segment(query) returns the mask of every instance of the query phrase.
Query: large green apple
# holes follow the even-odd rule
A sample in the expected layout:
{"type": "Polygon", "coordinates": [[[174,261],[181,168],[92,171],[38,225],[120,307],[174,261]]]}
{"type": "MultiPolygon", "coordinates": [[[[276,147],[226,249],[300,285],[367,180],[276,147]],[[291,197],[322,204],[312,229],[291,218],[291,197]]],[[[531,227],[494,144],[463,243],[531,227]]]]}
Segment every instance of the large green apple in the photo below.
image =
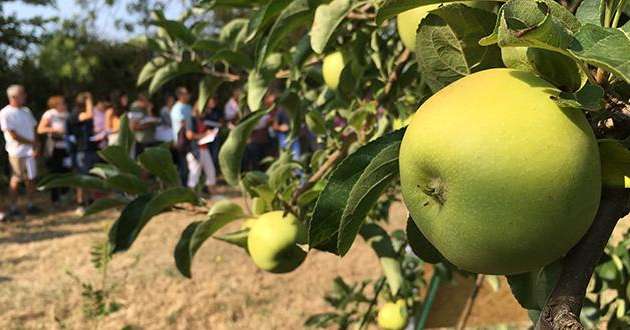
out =
{"type": "Polygon", "coordinates": [[[305,242],[306,233],[303,224],[294,216],[290,214],[284,215],[283,211],[274,211],[263,214],[251,225],[247,242],[248,250],[253,261],[259,268],[274,273],[284,273],[292,271],[302,263],[306,256],[306,252],[297,245],[305,242]]]}
{"type": "Polygon", "coordinates": [[[390,302],[384,304],[379,310],[377,318],[377,322],[380,328],[388,330],[399,330],[403,329],[406,325],[408,320],[408,315],[406,305],[404,299],[399,299],[396,303],[390,302]]]}
{"type": "Polygon", "coordinates": [[[601,188],[601,174],[598,145],[584,114],[579,110],[560,107],[550,98],[559,93],[552,85],[530,73],[509,69],[491,69],[472,74],[449,85],[428,99],[413,116],[400,147],[400,176],[404,201],[419,229],[446,259],[460,268],[472,272],[491,274],[512,274],[532,271],[563,256],[587,231],[598,208],[601,188]]]}
{"type": "Polygon", "coordinates": [[[340,51],[336,51],[324,57],[323,62],[322,68],[322,72],[325,84],[331,89],[335,90],[338,88],[342,72],[344,68],[345,64],[345,59],[343,53],[340,51]]]}
{"type": "MultiPolygon", "coordinates": [[[[416,39],[416,33],[421,20],[427,16],[429,12],[439,7],[441,4],[430,4],[417,7],[400,13],[397,17],[397,30],[403,44],[411,51],[415,51],[416,39]]],[[[491,1],[466,1],[464,2],[460,2],[470,7],[487,10],[491,10],[494,5],[491,1]]]]}

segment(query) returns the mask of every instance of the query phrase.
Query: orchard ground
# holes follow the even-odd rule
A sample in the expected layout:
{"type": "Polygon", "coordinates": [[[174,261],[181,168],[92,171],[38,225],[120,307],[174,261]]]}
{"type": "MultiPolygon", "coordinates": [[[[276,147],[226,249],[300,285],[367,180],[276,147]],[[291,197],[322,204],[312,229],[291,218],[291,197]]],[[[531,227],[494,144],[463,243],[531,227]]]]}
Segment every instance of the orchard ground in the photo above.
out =
{"type": "MultiPolygon", "coordinates": [[[[337,275],[349,282],[378,277],[380,269],[372,250],[359,240],[344,259],[320,252],[311,252],[305,263],[294,272],[283,275],[274,275],[257,270],[243,250],[216,240],[208,240],[194,259],[192,280],[184,279],[175,269],[172,252],[182,230],[189,223],[203,217],[192,213],[165,213],[151,221],[129,251],[115,256],[109,268],[109,282],[113,285],[112,298],[123,306],[120,310],[102,319],[99,325],[100,329],[120,329],[126,326],[133,329],[302,329],[304,320],[310,315],[330,310],[322,298],[337,275]]],[[[99,283],[100,277],[91,264],[89,250],[92,243],[105,237],[104,230],[117,214],[113,211],[81,219],[69,209],[30,218],[27,222],[0,223],[0,329],[79,329],[94,328],[97,321],[84,318],[81,308],[83,302],[80,285],[67,272],[74,274],[84,282],[99,283]]],[[[500,291],[495,292],[485,283],[468,322],[471,327],[490,329],[507,325],[512,329],[528,328],[529,323],[526,313],[513,298],[506,283],[502,280],[500,291]]],[[[475,279],[458,278],[454,283],[442,286],[432,311],[428,326],[433,328],[454,326],[475,279]]],[[[392,209],[390,230],[405,227],[404,206],[397,204],[392,209]]],[[[616,229],[618,234],[630,226],[630,218],[626,217],[616,229]]],[[[244,202],[235,194],[231,194],[234,202],[244,202]]]]}

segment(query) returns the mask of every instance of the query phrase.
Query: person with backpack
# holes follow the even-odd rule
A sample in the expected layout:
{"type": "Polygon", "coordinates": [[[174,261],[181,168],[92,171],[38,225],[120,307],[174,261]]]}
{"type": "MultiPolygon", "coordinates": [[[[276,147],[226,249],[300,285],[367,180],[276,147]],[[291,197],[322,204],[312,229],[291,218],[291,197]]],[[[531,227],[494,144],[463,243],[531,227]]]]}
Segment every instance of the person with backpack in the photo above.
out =
{"type": "Polygon", "coordinates": [[[216,167],[211,155],[210,147],[217,137],[218,132],[218,128],[208,124],[208,120],[205,116],[205,109],[198,109],[196,106],[193,111],[193,117],[186,123],[186,139],[189,141],[190,149],[186,156],[188,171],[187,186],[190,188],[195,188],[199,181],[202,171],[205,175],[205,183],[208,193],[213,194],[216,183],[216,167]]]}

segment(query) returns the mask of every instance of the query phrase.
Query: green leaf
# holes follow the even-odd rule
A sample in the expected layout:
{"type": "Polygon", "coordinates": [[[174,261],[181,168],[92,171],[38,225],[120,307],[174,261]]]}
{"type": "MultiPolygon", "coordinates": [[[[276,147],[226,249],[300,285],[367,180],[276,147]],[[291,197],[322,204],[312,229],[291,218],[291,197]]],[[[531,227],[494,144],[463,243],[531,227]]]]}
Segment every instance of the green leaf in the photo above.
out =
{"type": "Polygon", "coordinates": [[[585,24],[575,35],[575,37],[569,48],[569,52],[579,59],[610,72],[630,83],[630,36],[619,29],[602,27],[591,24],[585,24]]]}
{"type": "Polygon", "coordinates": [[[191,278],[191,267],[193,257],[204,242],[217,231],[227,224],[231,222],[244,217],[242,210],[237,204],[227,201],[221,201],[213,206],[210,211],[207,220],[200,222],[194,222],[187,226],[183,232],[175,248],[174,255],[176,265],[181,274],[186,277],[191,278]]]}
{"type": "Polygon", "coordinates": [[[575,14],[575,15],[582,24],[589,24],[602,25],[604,12],[602,6],[605,6],[605,0],[582,0],[575,14]]]}
{"type": "Polygon", "coordinates": [[[155,74],[158,69],[163,66],[166,60],[162,57],[159,56],[152,59],[144,65],[138,77],[137,82],[137,86],[140,86],[152,78],[155,74]]]}
{"type": "Polygon", "coordinates": [[[115,144],[112,144],[117,146],[122,147],[125,153],[129,154],[132,147],[134,143],[134,137],[129,125],[129,120],[127,116],[122,116],[120,120],[120,125],[118,137],[115,144]]]}
{"type": "Polygon", "coordinates": [[[437,249],[433,246],[419,229],[411,217],[409,217],[407,221],[406,229],[407,239],[408,243],[412,250],[419,258],[428,263],[435,264],[444,261],[445,259],[437,249]]]}
{"type": "Polygon", "coordinates": [[[580,90],[574,93],[561,92],[556,100],[559,105],[565,107],[580,109],[588,111],[597,111],[601,110],[603,103],[604,91],[602,87],[587,82],[580,90]]]}
{"type": "Polygon", "coordinates": [[[38,189],[43,190],[62,187],[70,187],[90,189],[99,190],[107,190],[107,186],[104,180],[91,175],[73,174],[68,174],[64,175],[59,175],[51,178],[51,179],[39,184],[38,189]]]}
{"type": "Polygon", "coordinates": [[[245,41],[247,35],[247,31],[248,19],[244,18],[235,18],[230,21],[222,27],[219,38],[222,43],[227,44],[231,44],[231,49],[234,50],[238,49],[245,41]]]}
{"type": "Polygon", "coordinates": [[[498,292],[500,289],[500,283],[499,276],[493,275],[485,275],[485,280],[490,286],[493,290],[493,292],[498,292]]]}
{"type": "Polygon", "coordinates": [[[259,69],[269,53],[273,52],[283,41],[287,41],[287,35],[294,32],[301,27],[310,24],[314,13],[314,11],[309,5],[309,0],[296,0],[291,2],[288,6],[284,8],[270,29],[260,41],[257,46],[256,53],[256,57],[258,61],[256,65],[259,69]]]}
{"type": "Polygon", "coordinates": [[[112,247],[112,253],[122,252],[130,248],[142,229],[153,217],[175,205],[181,203],[198,203],[198,197],[191,189],[180,187],[176,187],[157,193],[149,193],[141,195],[126,206],[119,217],[112,226],[109,233],[109,240],[112,247]]]}
{"type": "Polygon", "coordinates": [[[392,244],[392,242],[387,232],[383,228],[373,223],[364,225],[361,229],[361,235],[366,242],[370,245],[377,255],[381,264],[382,269],[393,296],[396,296],[404,281],[400,264],[398,260],[398,256],[392,244]]]}
{"type": "Polygon", "coordinates": [[[448,3],[455,2],[460,2],[457,0],[386,0],[382,6],[378,10],[376,19],[376,23],[380,25],[386,20],[395,16],[405,11],[413,9],[422,6],[430,4],[448,3]]]}
{"type": "Polygon", "coordinates": [[[139,195],[148,192],[148,187],[147,183],[142,180],[137,176],[127,173],[120,173],[120,174],[110,177],[106,181],[109,188],[113,189],[130,194],[135,195],[139,195]]]}
{"type": "Polygon", "coordinates": [[[613,260],[608,261],[598,265],[595,270],[595,273],[602,279],[608,281],[612,281],[616,279],[619,275],[618,270],[613,260]]]}
{"type": "Polygon", "coordinates": [[[249,74],[247,84],[247,104],[251,111],[258,111],[261,106],[263,98],[267,91],[268,86],[268,82],[262,73],[256,70],[252,70],[249,74]]]}
{"type": "Polygon", "coordinates": [[[272,164],[267,171],[269,178],[268,185],[272,191],[280,191],[281,186],[289,179],[294,176],[295,171],[302,169],[299,163],[292,161],[292,156],[290,151],[282,152],[277,161],[272,164]]]}
{"type": "Polygon", "coordinates": [[[352,2],[349,0],[334,0],[329,3],[319,5],[315,12],[310,34],[311,47],[316,53],[321,54],[324,50],[328,41],[342,21],[352,8],[352,2]]]}
{"type": "Polygon", "coordinates": [[[86,217],[113,208],[119,207],[125,205],[131,201],[121,196],[116,196],[114,197],[102,198],[98,199],[89,205],[85,210],[83,217],[86,217]]]}
{"type": "Polygon", "coordinates": [[[203,52],[214,52],[223,47],[223,45],[220,41],[212,39],[199,39],[195,41],[195,42],[191,47],[194,51],[203,52]]]}
{"type": "Polygon", "coordinates": [[[561,260],[533,272],[507,276],[508,282],[513,294],[522,307],[531,310],[541,310],[554,287],[559,277],[562,266],[561,260]]]}
{"type": "Polygon", "coordinates": [[[348,197],[347,204],[343,212],[340,224],[338,238],[338,251],[341,255],[345,255],[350,248],[367,214],[376,202],[385,188],[398,174],[398,165],[400,142],[395,142],[385,147],[377,154],[372,158],[369,164],[362,172],[360,176],[353,186],[348,197]]]}
{"type": "Polygon", "coordinates": [[[141,165],[148,171],[163,181],[166,185],[173,186],[181,185],[178,172],[173,162],[171,152],[164,147],[151,147],[146,149],[139,155],[138,159],[141,165]]]}
{"type": "Polygon", "coordinates": [[[229,233],[219,236],[214,236],[215,239],[223,241],[227,243],[235,245],[242,248],[247,249],[247,242],[249,231],[248,227],[244,229],[229,233]]]}
{"type": "Polygon", "coordinates": [[[462,77],[481,70],[501,66],[500,50],[496,45],[484,46],[479,45],[480,39],[492,32],[497,17],[491,12],[475,8],[471,8],[461,4],[454,4],[433,10],[422,20],[416,38],[416,55],[422,76],[427,84],[434,92],[462,77]]]}
{"type": "Polygon", "coordinates": [[[555,86],[564,91],[575,91],[579,89],[582,84],[582,74],[578,65],[573,59],[563,54],[545,49],[529,47],[502,47],[501,52],[502,58],[505,65],[510,68],[531,72],[550,82],[555,86]]]}
{"type": "Polygon", "coordinates": [[[610,187],[623,188],[630,188],[630,150],[623,146],[619,141],[610,139],[599,140],[599,145],[602,168],[602,174],[603,184],[610,187]]]}
{"type": "Polygon", "coordinates": [[[159,20],[154,22],[154,24],[161,27],[165,29],[169,36],[175,40],[179,40],[188,45],[191,45],[195,42],[196,38],[195,36],[182,22],[173,20],[159,20]]]}
{"type": "MultiPolygon", "coordinates": [[[[403,129],[385,135],[361,147],[338,164],[332,173],[324,189],[317,200],[312,218],[309,223],[309,247],[339,254],[337,242],[344,213],[359,218],[359,214],[346,213],[345,208],[352,209],[356,206],[348,204],[354,187],[373,160],[382,150],[390,145],[400,143],[405,130],[403,129]]],[[[376,169],[378,164],[374,164],[370,169],[376,169]]],[[[357,200],[358,194],[353,196],[353,200],[357,200]]],[[[374,178],[378,180],[383,178],[374,178]]]]}
{"type": "Polygon", "coordinates": [[[101,158],[107,162],[115,166],[122,172],[132,174],[137,176],[141,174],[142,170],[140,166],[130,158],[128,151],[124,147],[116,145],[112,145],[98,152],[101,158]]]}
{"type": "Polygon", "coordinates": [[[305,118],[306,123],[309,130],[318,135],[322,135],[326,134],[325,120],[322,114],[318,111],[310,111],[306,113],[305,118]]]}
{"type": "Polygon", "coordinates": [[[246,40],[248,42],[252,40],[271,24],[275,18],[279,15],[282,10],[288,6],[291,2],[290,0],[269,0],[265,5],[255,12],[253,16],[249,21],[248,28],[247,27],[248,32],[246,40]]]}
{"type": "Polygon", "coordinates": [[[208,61],[224,61],[231,65],[239,66],[239,67],[248,69],[253,66],[252,60],[247,55],[240,51],[236,51],[227,49],[221,49],[214,54],[208,58],[208,61]]]}
{"type": "Polygon", "coordinates": [[[141,223],[140,219],[145,208],[148,202],[155,196],[152,192],[138,197],[132,201],[125,207],[116,221],[115,221],[110,229],[108,237],[112,248],[112,253],[115,253],[127,250],[131,245],[137,236],[139,232],[146,223],[141,223]]]}
{"type": "Polygon", "coordinates": [[[119,174],[120,172],[117,167],[111,164],[103,163],[98,163],[93,166],[88,173],[96,176],[102,179],[106,179],[112,176],[119,174]]]}
{"type": "Polygon", "coordinates": [[[258,111],[250,114],[241,120],[241,121],[235,128],[231,130],[225,142],[221,148],[219,154],[219,163],[222,171],[228,184],[234,186],[238,185],[241,171],[241,162],[247,141],[252,131],[259,121],[267,112],[265,111],[258,111]]]}
{"type": "Polygon", "coordinates": [[[198,109],[205,109],[208,101],[215,93],[217,89],[223,82],[223,80],[217,77],[212,76],[208,75],[199,81],[199,92],[198,96],[197,105],[198,109]]]}
{"type": "Polygon", "coordinates": [[[573,38],[572,34],[580,28],[580,22],[566,8],[550,0],[533,1],[529,0],[511,0],[502,6],[499,15],[498,23],[492,35],[480,40],[480,44],[488,45],[496,41],[502,47],[523,46],[541,48],[568,54],[566,50],[573,38]]]}
{"type": "Polygon", "coordinates": [[[311,315],[304,323],[304,327],[317,328],[328,327],[335,321],[341,317],[337,313],[331,312],[325,312],[327,313],[322,313],[311,315]]]}
{"type": "Polygon", "coordinates": [[[159,90],[164,84],[173,79],[181,75],[193,73],[201,73],[202,69],[199,64],[190,62],[184,62],[180,63],[174,62],[170,62],[157,70],[154,75],[150,84],[149,89],[149,94],[153,94],[159,90]]]}

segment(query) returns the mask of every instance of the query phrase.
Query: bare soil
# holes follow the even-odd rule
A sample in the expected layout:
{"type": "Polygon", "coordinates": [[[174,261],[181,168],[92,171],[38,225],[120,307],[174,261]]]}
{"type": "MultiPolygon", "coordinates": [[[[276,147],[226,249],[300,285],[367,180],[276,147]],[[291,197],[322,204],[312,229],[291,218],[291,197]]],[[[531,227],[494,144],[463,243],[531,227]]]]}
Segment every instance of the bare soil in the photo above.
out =
{"type": "MultiPolygon", "coordinates": [[[[73,274],[81,280],[99,286],[101,276],[91,265],[89,250],[92,243],[105,239],[105,230],[117,213],[111,212],[81,219],[70,210],[49,211],[45,214],[19,222],[0,224],[0,329],[196,329],[302,329],[304,320],[310,315],[331,310],[322,298],[338,275],[350,282],[379,277],[380,273],[378,262],[372,251],[361,240],[357,241],[348,255],[342,259],[322,252],[311,252],[305,263],[294,272],[283,275],[274,275],[258,270],[241,249],[216,240],[208,240],[196,255],[193,266],[193,280],[184,279],[175,269],[172,253],[181,232],[190,221],[199,220],[201,216],[183,212],[162,214],[149,223],[129,251],[115,256],[109,267],[108,282],[114,286],[111,295],[122,307],[119,311],[97,320],[84,317],[82,306],[81,285],[67,273],[73,274]]],[[[496,293],[485,283],[467,323],[473,328],[495,328],[499,325],[510,325],[510,329],[526,329],[530,324],[526,313],[513,298],[503,279],[500,290],[496,293]]],[[[429,328],[454,327],[475,279],[457,278],[441,287],[428,324],[429,328]]],[[[392,209],[392,228],[403,228],[405,219],[404,208],[399,205],[392,209]]]]}

